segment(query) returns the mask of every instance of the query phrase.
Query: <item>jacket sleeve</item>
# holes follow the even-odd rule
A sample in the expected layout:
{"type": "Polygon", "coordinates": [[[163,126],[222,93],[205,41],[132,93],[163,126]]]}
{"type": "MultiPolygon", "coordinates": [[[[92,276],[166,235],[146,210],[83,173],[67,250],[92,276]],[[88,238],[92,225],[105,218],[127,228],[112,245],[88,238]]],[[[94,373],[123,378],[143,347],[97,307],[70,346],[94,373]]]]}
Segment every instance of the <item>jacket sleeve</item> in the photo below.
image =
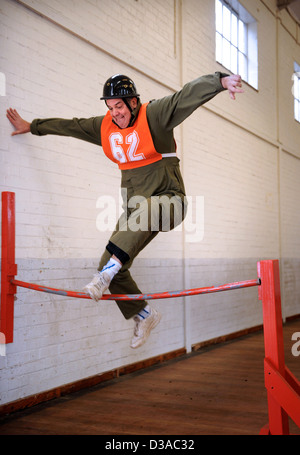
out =
{"type": "Polygon", "coordinates": [[[179,91],[169,96],[157,100],[153,100],[149,105],[147,109],[148,124],[154,127],[160,125],[160,127],[169,131],[179,125],[199,107],[210,100],[220,92],[225,90],[223,87],[220,78],[228,76],[227,74],[216,72],[215,74],[202,76],[184,85],[184,87],[179,91]]]}
{"type": "Polygon", "coordinates": [[[31,124],[31,133],[37,135],[41,136],[49,134],[63,136],[68,136],[83,140],[94,144],[101,145],[101,134],[100,130],[103,116],[95,117],[87,119],[81,118],[65,119],[59,118],[37,119],[33,120],[31,124]]]}

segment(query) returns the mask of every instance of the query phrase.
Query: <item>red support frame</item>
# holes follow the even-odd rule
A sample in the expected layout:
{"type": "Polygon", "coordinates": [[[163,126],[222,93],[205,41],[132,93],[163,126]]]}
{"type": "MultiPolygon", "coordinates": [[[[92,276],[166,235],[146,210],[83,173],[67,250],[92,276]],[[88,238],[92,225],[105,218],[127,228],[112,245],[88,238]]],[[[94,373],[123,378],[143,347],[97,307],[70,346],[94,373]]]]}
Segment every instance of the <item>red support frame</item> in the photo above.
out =
{"type": "Polygon", "coordinates": [[[15,263],[15,194],[11,192],[2,192],[2,233],[1,246],[2,250],[1,265],[1,300],[0,323],[0,332],[4,334],[6,343],[13,343],[14,298],[16,291],[16,286],[11,283],[17,273],[17,266],[15,263]]]}
{"type": "Polygon", "coordinates": [[[263,309],[264,342],[265,348],[265,357],[264,364],[265,384],[267,391],[268,405],[269,423],[261,429],[261,434],[278,435],[289,435],[289,416],[300,428],[300,384],[296,377],[294,377],[285,364],[284,353],[283,332],[281,302],[280,284],[279,263],[277,259],[258,262],[258,276],[261,281],[261,285],[259,289],[259,297],[262,301],[263,309]]]}

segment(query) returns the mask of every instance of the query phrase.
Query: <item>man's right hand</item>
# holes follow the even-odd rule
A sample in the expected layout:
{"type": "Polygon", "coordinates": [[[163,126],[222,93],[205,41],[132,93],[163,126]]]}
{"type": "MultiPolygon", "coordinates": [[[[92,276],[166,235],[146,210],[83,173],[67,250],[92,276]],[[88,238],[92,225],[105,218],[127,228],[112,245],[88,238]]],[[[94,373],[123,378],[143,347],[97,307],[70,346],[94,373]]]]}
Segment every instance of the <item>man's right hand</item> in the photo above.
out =
{"type": "Polygon", "coordinates": [[[16,130],[11,133],[12,136],[19,134],[22,134],[30,132],[30,123],[24,120],[18,113],[15,109],[9,108],[7,111],[7,117],[16,130]]]}

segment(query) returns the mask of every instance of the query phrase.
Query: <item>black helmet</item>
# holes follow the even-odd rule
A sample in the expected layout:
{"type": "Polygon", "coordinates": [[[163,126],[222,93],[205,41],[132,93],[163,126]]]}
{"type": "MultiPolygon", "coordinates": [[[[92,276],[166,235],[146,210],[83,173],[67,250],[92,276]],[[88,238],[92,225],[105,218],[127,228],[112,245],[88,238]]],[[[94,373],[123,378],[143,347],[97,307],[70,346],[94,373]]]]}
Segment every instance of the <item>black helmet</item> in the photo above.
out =
{"type": "Polygon", "coordinates": [[[128,77],[124,75],[118,74],[109,78],[105,83],[103,89],[103,96],[99,99],[104,100],[110,99],[138,97],[140,96],[137,92],[136,87],[133,81],[128,77]]]}

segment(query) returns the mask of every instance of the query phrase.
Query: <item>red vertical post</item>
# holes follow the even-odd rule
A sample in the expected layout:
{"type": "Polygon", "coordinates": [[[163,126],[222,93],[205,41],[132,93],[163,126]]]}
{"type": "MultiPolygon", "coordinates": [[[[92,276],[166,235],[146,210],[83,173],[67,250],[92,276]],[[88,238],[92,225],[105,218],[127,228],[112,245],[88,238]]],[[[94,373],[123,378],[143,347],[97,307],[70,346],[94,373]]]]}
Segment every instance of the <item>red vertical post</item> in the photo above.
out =
{"type": "Polygon", "coordinates": [[[14,300],[14,296],[16,292],[16,286],[10,283],[11,281],[17,273],[17,267],[15,263],[15,194],[11,192],[2,192],[2,234],[1,247],[2,251],[1,260],[1,294],[0,325],[0,332],[4,334],[6,343],[12,343],[13,341],[14,300]]]}
{"type": "MultiPolygon", "coordinates": [[[[279,264],[278,260],[266,260],[258,263],[258,273],[261,283],[259,294],[260,301],[262,299],[263,311],[264,341],[265,347],[265,359],[271,362],[272,364],[282,377],[285,377],[285,367],[284,352],[283,333],[280,286],[279,264]]],[[[289,434],[289,428],[288,415],[275,399],[272,393],[268,389],[269,434],[274,435],[284,435],[289,434]]],[[[265,369],[265,375],[268,374],[265,369]]]]}

